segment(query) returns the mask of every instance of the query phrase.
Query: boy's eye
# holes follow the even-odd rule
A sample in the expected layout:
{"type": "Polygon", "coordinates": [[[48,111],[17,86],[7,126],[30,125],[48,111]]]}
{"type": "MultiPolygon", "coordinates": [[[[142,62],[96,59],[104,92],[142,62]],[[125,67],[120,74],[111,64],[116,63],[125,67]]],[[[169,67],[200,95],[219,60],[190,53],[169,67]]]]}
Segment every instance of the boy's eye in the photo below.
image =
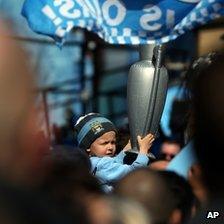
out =
{"type": "Polygon", "coordinates": [[[100,145],[106,145],[110,143],[112,144],[116,144],[116,141],[113,141],[109,142],[111,141],[107,141],[105,142],[101,142],[100,145]]]}

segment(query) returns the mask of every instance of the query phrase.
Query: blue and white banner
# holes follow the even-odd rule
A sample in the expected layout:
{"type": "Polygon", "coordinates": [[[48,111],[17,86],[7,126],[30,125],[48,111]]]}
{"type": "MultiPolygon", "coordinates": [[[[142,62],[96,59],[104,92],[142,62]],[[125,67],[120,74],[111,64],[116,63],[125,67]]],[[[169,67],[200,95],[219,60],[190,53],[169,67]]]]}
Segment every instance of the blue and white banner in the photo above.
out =
{"type": "Polygon", "coordinates": [[[131,0],[25,0],[22,11],[22,15],[26,17],[30,27],[35,32],[51,36],[57,41],[62,43],[65,39],[67,34],[71,31],[73,27],[83,27],[98,34],[101,38],[110,43],[115,44],[127,44],[164,43],[174,39],[188,31],[209,21],[224,15],[224,0],[137,0],[139,1],[131,0]]]}

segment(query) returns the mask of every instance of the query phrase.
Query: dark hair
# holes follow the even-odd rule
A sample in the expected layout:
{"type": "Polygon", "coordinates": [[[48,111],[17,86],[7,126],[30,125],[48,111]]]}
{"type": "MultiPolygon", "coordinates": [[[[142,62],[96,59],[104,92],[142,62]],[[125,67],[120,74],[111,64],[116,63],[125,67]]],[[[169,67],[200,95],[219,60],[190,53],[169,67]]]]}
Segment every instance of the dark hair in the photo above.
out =
{"type": "Polygon", "coordinates": [[[153,223],[159,224],[166,223],[172,213],[174,206],[174,201],[172,201],[172,196],[171,192],[166,183],[157,172],[148,168],[140,168],[128,174],[118,182],[115,186],[115,191],[114,191],[117,195],[121,196],[135,200],[143,205],[147,210],[153,223]]]}
{"type": "Polygon", "coordinates": [[[221,179],[223,175],[223,159],[222,152],[224,148],[224,75],[224,54],[212,54],[212,56],[207,56],[204,60],[200,62],[200,69],[197,71],[198,75],[194,83],[193,90],[193,107],[194,111],[195,133],[195,150],[202,168],[205,182],[211,194],[223,193],[224,183],[221,179]]]}
{"type": "Polygon", "coordinates": [[[203,74],[203,73],[216,58],[218,54],[217,52],[210,52],[209,54],[201,56],[193,62],[185,74],[186,80],[185,86],[187,87],[186,90],[187,97],[190,101],[194,100],[195,88],[197,81],[203,74]]]}
{"type": "Polygon", "coordinates": [[[162,143],[176,144],[179,144],[181,147],[181,143],[179,139],[180,138],[171,137],[168,137],[164,138],[162,143]]]}
{"type": "Polygon", "coordinates": [[[78,148],[71,147],[65,146],[60,146],[60,145],[54,147],[50,154],[46,155],[45,160],[45,162],[52,162],[55,164],[62,166],[71,167],[69,168],[73,170],[76,169],[84,169],[90,171],[91,169],[91,163],[88,155],[82,150],[78,148]]]}
{"type": "Polygon", "coordinates": [[[159,175],[161,175],[163,179],[166,183],[168,188],[169,188],[172,195],[172,200],[174,203],[174,207],[180,210],[182,214],[182,222],[180,223],[184,223],[189,220],[191,213],[192,206],[194,205],[195,198],[190,185],[185,179],[174,172],[168,171],[158,171],[159,175]]]}
{"type": "Polygon", "coordinates": [[[195,90],[197,85],[198,79],[199,81],[204,74],[204,71],[208,68],[212,61],[217,57],[217,53],[216,52],[212,52],[210,53],[202,56],[195,60],[191,65],[187,71],[185,75],[186,79],[185,84],[185,98],[189,105],[189,109],[186,116],[188,117],[188,123],[186,129],[188,137],[190,138],[194,135],[195,127],[195,106],[194,108],[195,102],[195,90]]]}
{"type": "Polygon", "coordinates": [[[71,152],[66,150],[60,149],[61,150],[52,151],[52,153],[45,161],[46,166],[47,166],[49,171],[43,181],[42,186],[42,190],[53,197],[58,201],[68,203],[72,203],[73,199],[78,199],[83,200],[80,198],[82,194],[102,194],[102,190],[100,185],[98,181],[95,177],[91,175],[90,170],[91,167],[89,157],[83,152],[79,149],[76,149],[71,152]]]}

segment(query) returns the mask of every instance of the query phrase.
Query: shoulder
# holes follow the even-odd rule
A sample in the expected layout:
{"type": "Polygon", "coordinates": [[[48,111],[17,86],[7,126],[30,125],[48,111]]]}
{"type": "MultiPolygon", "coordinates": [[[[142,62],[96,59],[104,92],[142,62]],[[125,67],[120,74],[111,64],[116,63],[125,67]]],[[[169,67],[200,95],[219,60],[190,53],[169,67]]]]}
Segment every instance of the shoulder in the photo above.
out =
{"type": "Polygon", "coordinates": [[[90,160],[92,164],[96,164],[101,165],[107,163],[113,163],[114,162],[114,158],[105,156],[106,157],[100,157],[92,156],[94,157],[90,157],[90,160]]]}
{"type": "Polygon", "coordinates": [[[112,157],[105,157],[107,156],[103,157],[99,158],[101,157],[91,157],[90,159],[93,166],[97,165],[98,168],[102,167],[100,168],[102,168],[109,165],[113,163],[115,163],[115,159],[112,157]]]}

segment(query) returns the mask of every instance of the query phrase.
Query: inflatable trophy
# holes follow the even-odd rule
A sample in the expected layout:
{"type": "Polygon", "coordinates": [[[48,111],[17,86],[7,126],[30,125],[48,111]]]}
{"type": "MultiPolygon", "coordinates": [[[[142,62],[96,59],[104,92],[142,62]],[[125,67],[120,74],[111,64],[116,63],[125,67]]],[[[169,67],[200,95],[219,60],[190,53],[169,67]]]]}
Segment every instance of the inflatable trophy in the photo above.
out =
{"type": "MultiPolygon", "coordinates": [[[[143,137],[150,132],[156,136],[158,130],[159,124],[164,106],[166,96],[168,80],[168,76],[166,68],[162,64],[162,45],[157,46],[149,44],[147,45],[141,45],[140,48],[140,61],[139,61],[132,65],[129,72],[127,89],[128,111],[129,126],[130,130],[131,138],[132,152],[138,152],[139,148],[138,149],[137,136],[139,135],[143,137]]],[[[152,153],[148,157],[153,157],[152,153]]]]}

